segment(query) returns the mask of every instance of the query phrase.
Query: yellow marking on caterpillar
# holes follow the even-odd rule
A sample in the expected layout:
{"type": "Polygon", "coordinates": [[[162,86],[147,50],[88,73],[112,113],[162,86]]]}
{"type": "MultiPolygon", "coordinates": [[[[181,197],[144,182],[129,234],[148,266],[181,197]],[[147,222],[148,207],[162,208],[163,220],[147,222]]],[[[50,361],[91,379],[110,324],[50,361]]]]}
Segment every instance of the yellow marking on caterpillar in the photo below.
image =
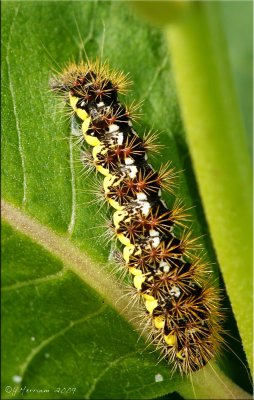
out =
{"type": "Polygon", "coordinates": [[[96,165],[96,162],[99,161],[98,157],[98,154],[103,154],[103,151],[104,153],[108,150],[106,150],[104,145],[97,145],[93,148],[92,152],[93,160],[94,158],[96,168],[102,175],[107,176],[110,174],[109,169],[110,168],[105,168],[101,165],[96,165]],[[104,151],[103,150],[104,148],[104,151]]]}
{"type": "Polygon", "coordinates": [[[77,101],[78,103],[79,98],[70,94],[69,93],[69,98],[70,104],[74,111],[76,112],[77,106],[76,108],[77,101]]]}
{"type": "Polygon", "coordinates": [[[135,256],[140,255],[142,254],[142,250],[140,246],[139,246],[135,252],[134,254],[135,256]]]}
{"type": "Polygon", "coordinates": [[[132,275],[137,276],[138,276],[142,275],[142,271],[134,267],[129,267],[129,271],[132,275]]]}
{"type": "Polygon", "coordinates": [[[122,179],[121,177],[118,181],[115,180],[119,178],[118,177],[114,175],[113,175],[109,172],[108,172],[103,181],[103,187],[106,199],[112,207],[119,211],[124,209],[124,205],[123,207],[118,201],[111,198],[106,195],[110,192],[110,191],[109,187],[113,186],[117,186],[122,179]]]}
{"type": "Polygon", "coordinates": [[[92,153],[92,155],[95,161],[98,161],[98,159],[97,155],[102,153],[102,150],[106,148],[105,147],[104,145],[97,145],[93,148],[92,153]]]}
{"type": "Polygon", "coordinates": [[[83,120],[82,127],[82,131],[84,138],[89,145],[94,146],[99,145],[100,143],[99,139],[95,137],[86,134],[86,133],[89,127],[91,120],[91,118],[86,111],[76,107],[76,105],[79,100],[79,98],[70,94],[69,97],[70,104],[73,109],[78,116],[80,118],[83,120]]]}
{"type": "Polygon", "coordinates": [[[180,360],[184,360],[184,358],[182,354],[182,351],[179,351],[176,355],[176,357],[180,359],[180,360]]]}
{"type": "Polygon", "coordinates": [[[104,178],[103,183],[103,188],[106,195],[109,191],[109,186],[111,186],[111,185],[114,180],[115,176],[114,176],[110,174],[108,176],[104,178]]]}
{"type": "Polygon", "coordinates": [[[124,245],[127,246],[131,243],[129,238],[125,237],[122,233],[118,234],[117,233],[117,237],[120,242],[124,245]]]}
{"type": "Polygon", "coordinates": [[[147,310],[150,314],[152,314],[154,310],[158,305],[158,301],[156,300],[152,301],[145,301],[145,306],[147,310]]]}
{"type": "Polygon", "coordinates": [[[76,110],[75,111],[78,116],[81,120],[85,122],[85,121],[89,120],[89,124],[91,119],[91,118],[87,113],[86,111],[80,108],[76,108],[76,110]]]}
{"type": "Polygon", "coordinates": [[[133,283],[135,288],[139,290],[141,290],[142,285],[143,283],[146,279],[147,278],[143,275],[136,275],[135,277],[134,275],[133,283]]]}
{"type": "Polygon", "coordinates": [[[144,292],[143,297],[144,299],[148,301],[153,301],[156,299],[154,297],[145,293],[144,292]]]}
{"type": "Polygon", "coordinates": [[[106,194],[110,191],[109,188],[109,187],[113,185],[114,181],[118,178],[114,175],[111,174],[107,175],[103,182],[103,188],[106,194]]]}
{"type": "Polygon", "coordinates": [[[152,314],[154,309],[158,306],[158,302],[157,299],[156,299],[152,296],[151,295],[143,294],[143,298],[145,299],[145,306],[147,310],[150,314],[152,314]]]}
{"type": "Polygon", "coordinates": [[[120,177],[120,178],[114,175],[112,175],[109,171],[107,175],[106,176],[103,181],[103,187],[105,194],[105,196],[110,205],[118,211],[123,210],[124,207],[120,205],[120,203],[116,200],[107,197],[107,194],[110,193],[110,187],[114,187],[118,185],[119,185],[123,178],[124,177],[120,177]]]}
{"type": "Polygon", "coordinates": [[[82,127],[83,135],[86,141],[89,145],[93,146],[93,147],[101,144],[100,140],[96,137],[89,135],[85,133],[84,134],[83,125],[86,124],[88,125],[86,130],[86,132],[89,126],[90,122],[89,120],[87,124],[86,122],[87,121],[83,122],[82,127]]]}
{"type": "Polygon", "coordinates": [[[158,315],[160,316],[155,316],[153,319],[154,325],[156,329],[163,329],[165,325],[165,316],[163,315],[158,315]]]}
{"type": "Polygon", "coordinates": [[[110,192],[109,191],[109,187],[111,186],[115,187],[119,185],[123,179],[123,177],[118,177],[115,175],[109,174],[111,175],[108,175],[107,179],[104,179],[103,186],[106,193],[110,192]]]}
{"type": "Polygon", "coordinates": [[[120,222],[123,221],[126,216],[128,216],[128,213],[127,212],[123,210],[119,210],[119,211],[114,212],[113,217],[113,223],[117,230],[120,226],[120,222]]]}
{"type": "Polygon", "coordinates": [[[73,109],[78,116],[81,120],[86,121],[88,118],[89,120],[89,124],[91,119],[86,111],[76,106],[78,101],[79,101],[79,98],[70,94],[69,93],[69,98],[70,104],[73,109]]]}
{"type": "Polygon", "coordinates": [[[136,247],[132,244],[129,245],[124,247],[123,252],[123,257],[127,264],[129,263],[129,259],[132,254],[133,254],[135,248],[136,247]]]}
{"type": "Polygon", "coordinates": [[[107,200],[112,207],[119,211],[122,210],[123,210],[123,206],[122,206],[115,200],[108,197],[106,197],[107,200]]]}
{"type": "Polygon", "coordinates": [[[109,170],[100,165],[96,165],[96,167],[97,171],[101,173],[102,175],[107,176],[109,174],[109,170]]]}
{"type": "Polygon", "coordinates": [[[166,343],[170,346],[174,346],[176,344],[177,340],[176,335],[168,334],[169,335],[164,335],[164,339],[166,343]]]}
{"type": "Polygon", "coordinates": [[[112,199],[112,198],[107,196],[108,192],[109,194],[110,192],[109,186],[113,186],[114,181],[118,178],[114,175],[110,175],[112,174],[109,172],[108,172],[103,181],[103,188],[105,195],[106,199],[112,207],[119,211],[123,210],[123,206],[120,205],[117,200],[112,199]]]}

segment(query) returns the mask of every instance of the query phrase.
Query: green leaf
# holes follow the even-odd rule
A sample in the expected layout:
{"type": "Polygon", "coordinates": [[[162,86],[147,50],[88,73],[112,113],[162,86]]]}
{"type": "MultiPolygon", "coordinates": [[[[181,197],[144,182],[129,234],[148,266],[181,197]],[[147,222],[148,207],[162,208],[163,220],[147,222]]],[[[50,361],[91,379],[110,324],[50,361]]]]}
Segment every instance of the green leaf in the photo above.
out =
{"type": "MultiPolygon", "coordinates": [[[[85,398],[153,398],[177,391],[186,398],[194,397],[191,381],[176,374],[171,378],[169,366],[163,361],[157,365],[158,354],[152,353],[135,329],[135,308],[131,309],[122,287],[115,279],[109,263],[110,246],[102,241],[107,209],[90,203],[95,197],[90,191],[99,186],[92,178],[84,176],[79,158],[79,148],[73,146],[74,139],[70,134],[70,121],[64,115],[64,109],[48,90],[48,82],[55,69],[60,70],[71,60],[79,61],[84,55],[82,41],[90,58],[103,55],[113,67],[130,73],[134,86],[128,100],[144,100],[140,124],[135,125],[140,134],[151,128],[162,131],[160,141],[166,145],[159,156],[151,162],[156,166],[169,159],[180,170],[186,169],[180,181],[179,195],[184,198],[187,206],[197,206],[192,210],[196,235],[208,232],[184,136],[165,39],[160,31],[147,25],[134,17],[126,5],[119,2],[35,2],[3,2],[2,60],[3,95],[2,172],[3,217],[6,222],[2,230],[3,266],[3,300],[2,305],[4,322],[3,337],[4,348],[2,364],[2,398],[36,398],[40,399],[85,398]]],[[[246,394],[222,373],[221,367],[239,384],[246,388],[246,384],[239,374],[242,366],[236,358],[232,361],[229,354],[222,364],[208,366],[192,377],[196,398],[248,398],[246,394]],[[234,372],[229,371],[232,362],[234,372]]],[[[208,234],[203,241],[211,260],[216,261],[208,234]]]]}

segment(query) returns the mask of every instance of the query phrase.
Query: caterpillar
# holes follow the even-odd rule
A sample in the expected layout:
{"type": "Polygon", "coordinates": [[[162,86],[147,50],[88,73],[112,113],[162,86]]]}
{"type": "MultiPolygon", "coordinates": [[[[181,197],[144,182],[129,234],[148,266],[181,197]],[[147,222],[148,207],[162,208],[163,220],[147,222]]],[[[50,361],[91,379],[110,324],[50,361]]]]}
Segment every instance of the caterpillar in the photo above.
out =
{"type": "Polygon", "coordinates": [[[127,92],[130,84],[129,78],[121,72],[111,70],[108,64],[98,61],[70,65],[51,79],[50,86],[52,91],[61,95],[71,108],[72,112],[81,124],[82,140],[89,145],[91,150],[82,150],[81,159],[84,163],[88,163],[103,176],[102,192],[104,198],[114,211],[112,217],[112,227],[119,242],[120,252],[117,257],[121,268],[131,276],[134,291],[142,300],[148,336],[172,367],[172,371],[179,370],[181,374],[189,374],[202,368],[216,355],[223,341],[222,334],[222,326],[223,314],[220,309],[221,295],[219,290],[212,282],[211,273],[200,249],[197,240],[186,227],[188,216],[182,201],[176,198],[173,207],[168,207],[162,196],[163,192],[167,191],[174,195],[176,172],[169,162],[156,171],[148,161],[148,152],[153,149],[158,150],[156,142],[157,134],[147,134],[142,138],[134,131],[132,108],[120,102],[119,97],[127,92]]]}

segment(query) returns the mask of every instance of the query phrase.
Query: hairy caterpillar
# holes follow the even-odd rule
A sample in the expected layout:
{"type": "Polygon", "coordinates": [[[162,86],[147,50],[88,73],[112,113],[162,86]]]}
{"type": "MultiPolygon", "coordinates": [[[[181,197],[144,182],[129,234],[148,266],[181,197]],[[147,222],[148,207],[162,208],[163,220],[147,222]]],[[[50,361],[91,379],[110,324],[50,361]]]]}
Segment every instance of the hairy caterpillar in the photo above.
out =
{"type": "Polygon", "coordinates": [[[97,61],[92,63],[72,65],[51,80],[51,89],[63,95],[80,121],[84,140],[92,147],[92,151],[83,153],[81,158],[86,162],[92,163],[96,170],[103,175],[103,195],[114,211],[112,220],[115,233],[121,245],[121,267],[132,275],[134,288],[138,296],[142,298],[144,306],[144,317],[150,337],[162,354],[172,365],[173,370],[178,368],[181,373],[189,374],[201,368],[213,358],[222,342],[221,329],[222,314],[219,307],[220,301],[220,292],[211,282],[210,273],[207,268],[207,263],[203,261],[196,238],[192,238],[190,231],[186,230],[185,221],[188,216],[180,201],[176,200],[171,210],[161,198],[162,189],[174,193],[175,170],[167,162],[157,173],[148,162],[147,152],[155,146],[156,135],[148,135],[142,139],[132,127],[132,111],[118,100],[118,93],[125,94],[130,82],[123,73],[111,71],[107,64],[97,61]]]}

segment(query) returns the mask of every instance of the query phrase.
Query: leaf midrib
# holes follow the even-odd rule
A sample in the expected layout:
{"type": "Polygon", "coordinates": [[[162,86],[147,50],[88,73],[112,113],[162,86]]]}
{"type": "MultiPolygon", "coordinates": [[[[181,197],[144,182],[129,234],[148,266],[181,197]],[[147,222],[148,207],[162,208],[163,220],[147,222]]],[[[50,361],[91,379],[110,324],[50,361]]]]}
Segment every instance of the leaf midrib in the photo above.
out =
{"type": "Polygon", "coordinates": [[[86,283],[98,293],[120,314],[137,329],[137,325],[133,322],[130,322],[133,316],[133,312],[128,308],[129,301],[123,295],[119,282],[112,275],[105,271],[105,267],[101,264],[93,261],[86,253],[81,251],[71,243],[67,236],[62,236],[56,233],[33,218],[20,209],[2,199],[1,206],[2,218],[15,229],[24,234],[62,261],[65,268],[71,271],[77,275],[86,283]]]}

